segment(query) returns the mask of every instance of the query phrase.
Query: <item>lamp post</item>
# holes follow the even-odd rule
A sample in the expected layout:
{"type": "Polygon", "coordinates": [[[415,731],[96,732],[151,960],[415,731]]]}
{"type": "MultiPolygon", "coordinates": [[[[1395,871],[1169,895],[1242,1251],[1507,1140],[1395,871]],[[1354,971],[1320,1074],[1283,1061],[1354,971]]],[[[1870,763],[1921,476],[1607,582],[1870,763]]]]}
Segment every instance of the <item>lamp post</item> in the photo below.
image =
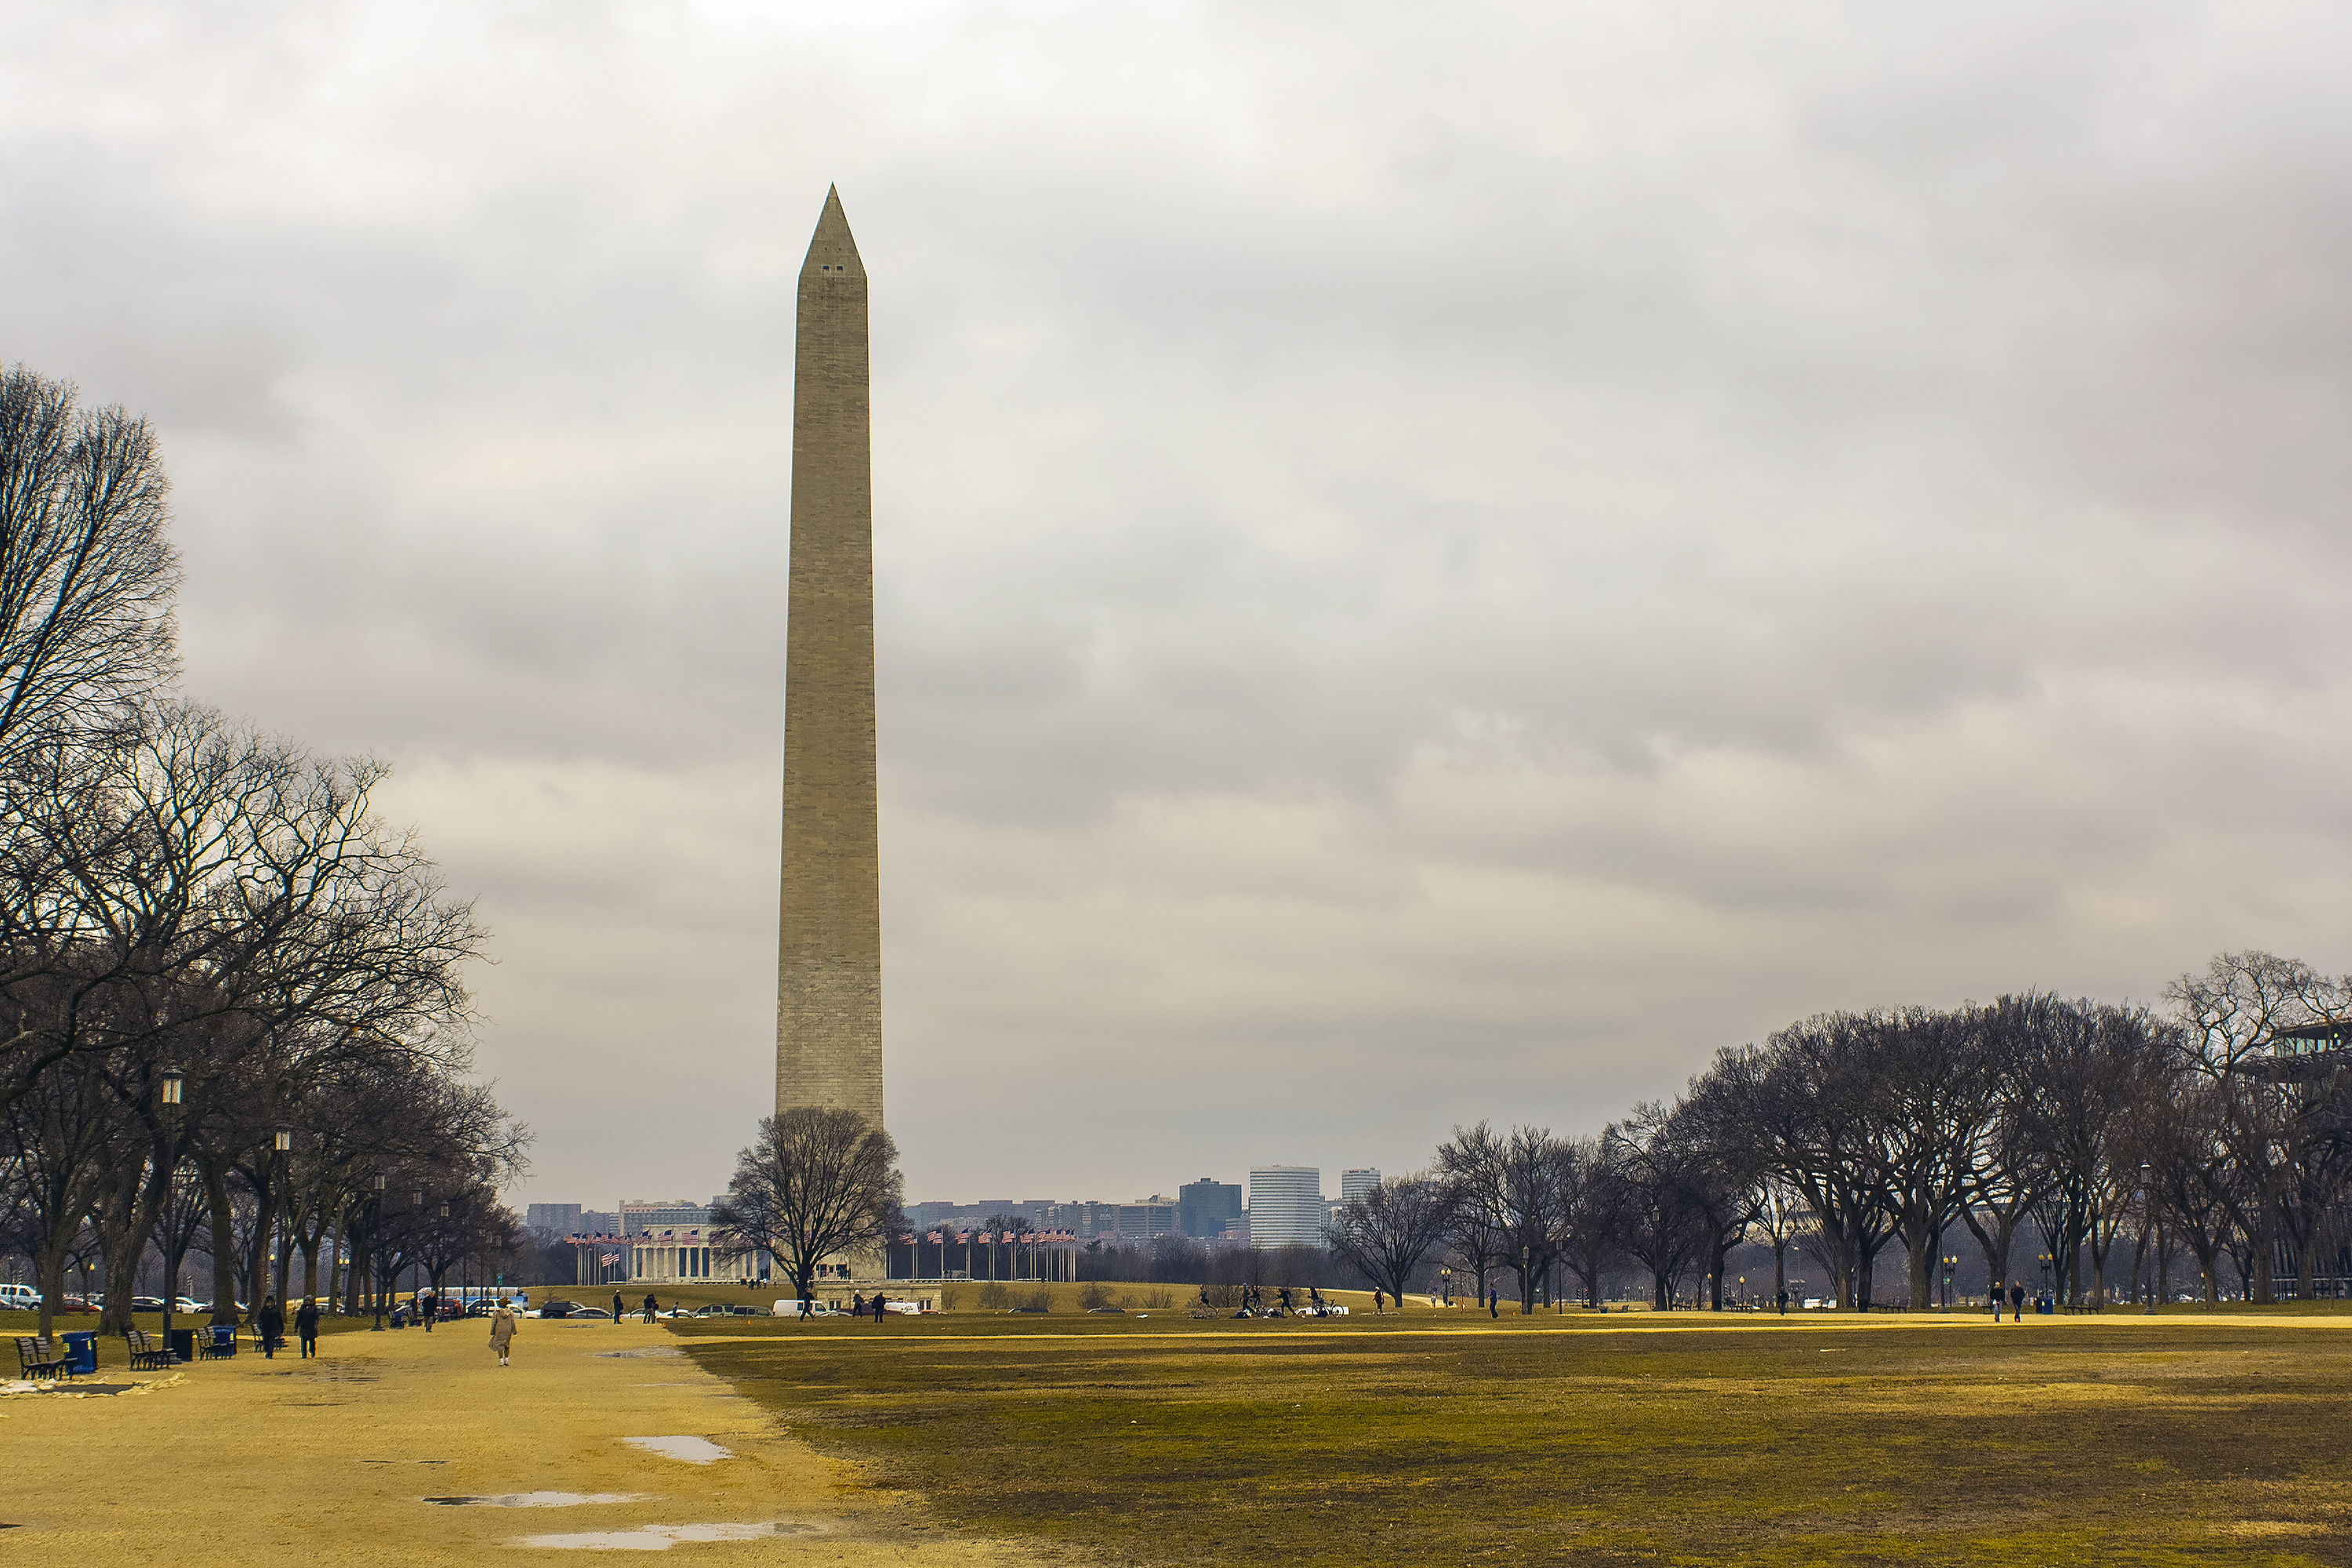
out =
{"type": "Polygon", "coordinates": [[[1440,1270],[1442,1297],[1446,1305],[1450,1306],[1452,1301],[1451,1282],[1453,1272],[1450,1267],[1442,1267],[1440,1270]]]}
{"type": "Polygon", "coordinates": [[[380,1172],[372,1178],[372,1194],[367,1202],[369,1240],[373,1244],[376,1264],[372,1293],[374,1308],[374,1321],[371,1331],[384,1331],[384,1289],[383,1271],[388,1258],[383,1240],[383,1227],[384,1195],[389,1179],[380,1172]]]}
{"type": "Polygon", "coordinates": [[[281,1311],[286,1310],[284,1275],[287,1269],[289,1248],[286,1236],[285,1200],[286,1168],[289,1162],[291,1142],[291,1129],[280,1128],[274,1133],[272,1156],[273,1174],[273,1191],[278,1196],[277,1213],[273,1216],[272,1272],[281,1311]]]}
{"type": "MultiPolygon", "coordinates": [[[[166,1143],[173,1155],[172,1169],[162,1173],[167,1196],[171,1179],[176,1169],[176,1133],[183,1113],[184,1074],[178,1067],[166,1067],[161,1081],[159,1106],[167,1130],[166,1143]]],[[[169,1352],[174,1279],[168,1270],[162,1293],[162,1332],[165,1350],[169,1352]]]]}
{"type": "Polygon", "coordinates": [[[2040,1267],[2045,1277],[2042,1295],[2044,1300],[2052,1301],[2054,1307],[2054,1256],[2047,1251],[2039,1254],[2040,1267]]]}
{"type": "Polygon", "coordinates": [[[1950,1310],[1951,1290],[1953,1279],[1953,1272],[1958,1261],[1957,1255],[1945,1255],[1942,1259],[1944,1268],[1943,1289],[1943,1310],[1950,1310]]]}

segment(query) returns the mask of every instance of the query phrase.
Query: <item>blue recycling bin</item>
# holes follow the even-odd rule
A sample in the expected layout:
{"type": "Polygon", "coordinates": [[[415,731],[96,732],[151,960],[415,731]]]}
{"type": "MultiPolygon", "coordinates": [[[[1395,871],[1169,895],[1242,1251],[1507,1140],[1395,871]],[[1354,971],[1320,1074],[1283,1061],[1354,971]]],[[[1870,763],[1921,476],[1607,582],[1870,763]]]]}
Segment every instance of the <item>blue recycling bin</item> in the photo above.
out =
{"type": "Polygon", "coordinates": [[[62,1337],[67,1349],[67,1371],[73,1374],[95,1373],[98,1369],[96,1345],[98,1335],[92,1331],[65,1333],[62,1337]]]}

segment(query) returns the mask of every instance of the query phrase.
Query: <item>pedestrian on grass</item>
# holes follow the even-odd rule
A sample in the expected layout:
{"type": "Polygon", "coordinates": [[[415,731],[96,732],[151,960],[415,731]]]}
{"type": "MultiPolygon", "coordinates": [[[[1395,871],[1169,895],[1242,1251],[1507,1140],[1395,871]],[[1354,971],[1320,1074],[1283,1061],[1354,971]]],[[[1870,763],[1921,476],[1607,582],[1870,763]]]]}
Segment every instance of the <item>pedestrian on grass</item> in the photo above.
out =
{"type": "Polygon", "coordinates": [[[1490,1319],[1499,1319],[1499,1290],[1497,1287],[1489,1289],[1488,1303],[1490,1319]]]}
{"type": "Polygon", "coordinates": [[[618,1325],[625,1316],[625,1307],[621,1294],[616,1289],[613,1296],[612,1311],[613,1321],[618,1325]]]}
{"type": "Polygon", "coordinates": [[[436,1294],[429,1290],[418,1293],[417,1305],[425,1331],[429,1335],[439,1313],[440,1303],[436,1294]]]}
{"type": "Polygon", "coordinates": [[[798,1319],[804,1321],[813,1316],[813,1300],[804,1294],[800,1297],[798,1303],[798,1319]]]}
{"type": "Polygon", "coordinates": [[[883,1326],[885,1321],[887,1298],[878,1291],[872,1302],[872,1310],[878,1327],[883,1326]]]}
{"type": "Polygon", "coordinates": [[[866,1310],[866,1303],[862,1291],[853,1292],[852,1316],[854,1321],[863,1316],[866,1310]]]}
{"type": "Polygon", "coordinates": [[[260,1337],[266,1359],[274,1359],[274,1350],[282,1341],[284,1315],[274,1295],[268,1295],[256,1315],[256,1325],[260,1337]]]}
{"type": "Polygon", "coordinates": [[[490,1346],[496,1353],[499,1366],[509,1366],[509,1347],[518,1329],[518,1321],[515,1314],[509,1308],[506,1298],[501,1297],[489,1317],[490,1346]]]}
{"type": "Polygon", "coordinates": [[[1784,1288],[1778,1291],[1777,1299],[1780,1315],[1785,1316],[1788,1310],[1789,1299],[1789,1293],[1784,1288]]]}
{"type": "Polygon", "coordinates": [[[1374,1294],[1375,1315],[1383,1315],[1385,1297],[1382,1290],[1376,1288],[1374,1294]]]}
{"type": "Polygon", "coordinates": [[[2022,1305],[2026,1296],[2026,1291],[2022,1282],[2013,1282],[2009,1292],[2012,1310],[2011,1314],[2012,1323],[2021,1321],[2022,1305]]]}
{"type": "Polygon", "coordinates": [[[650,1326],[656,1322],[658,1309],[656,1296],[649,1292],[645,1297],[642,1303],[643,1321],[650,1326]]]}
{"type": "Polygon", "coordinates": [[[320,1312],[315,1300],[308,1297],[298,1310],[295,1318],[301,1358],[309,1359],[316,1357],[320,1312]]]}
{"type": "Polygon", "coordinates": [[[1989,1290],[1993,1321],[1997,1323],[2001,1321],[2001,1289],[1997,1279],[1990,1284],[1989,1290]]]}

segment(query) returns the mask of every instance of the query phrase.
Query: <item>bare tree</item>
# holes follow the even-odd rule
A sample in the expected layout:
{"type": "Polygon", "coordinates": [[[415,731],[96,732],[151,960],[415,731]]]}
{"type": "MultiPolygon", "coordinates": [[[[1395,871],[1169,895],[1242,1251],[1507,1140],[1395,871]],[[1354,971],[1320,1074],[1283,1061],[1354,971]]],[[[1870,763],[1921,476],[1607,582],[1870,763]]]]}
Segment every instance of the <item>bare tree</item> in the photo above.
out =
{"type": "Polygon", "coordinates": [[[766,1248],[791,1279],[797,1297],[810,1299],[817,1268],[826,1260],[881,1245],[902,1226],[903,1187],[895,1143],[887,1133],[856,1111],[830,1108],[794,1108],[761,1121],[756,1142],[741,1152],[727,1194],[711,1211],[715,1244],[740,1254],[766,1248]]]}
{"type": "Polygon", "coordinates": [[[1630,1186],[1618,1152],[1609,1141],[1590,1138],[1573,1144],[1574,1183],[1566,1194],[1563,1239],[1559,1258],[1580,1282],[1586,1305],[1599,1309],[1604,1273],[1622,1258],[1630,1211],[1630,1186]]]}
{"type": "Polygon", "coordinates": [[[151,427],[118,407],[79,409],[73,384],[45,378],[19,365],[0,372],[0,765],[78,731],[112,728],[141,699],[170,679],[173,667],[173,602],[179,578],[168,536],[167,484],[151,427]]]}
{"type": "Polygon", "coordinates": [[[1343,1262],[1377,1285],[1385,1286],[1402,1305],[1412,1276],[1425,1257],[1444,1240],[1451,1217],[1452,1195],[1446,1184],[1423,1173],[1383,1179],[1366,1194],[1341,1205],[1328,1236],[1330,1250],[1343,1262]]]}
{"type": "MultiPolygon", "coordinates": [[[[1459,1252],[1475,1263],[1499,1263],[1516,1276],[1522,1315],[1532,1310],[1537,1282],[1548,1275],[1565,1241],[1568,1197],[1575,1174],[1573,1148],[1544,1129],[1522,1126],[1498,1135],[1483,1121],[1470,1129],[1458,1128],[1438,1152],[1439,1167],[1454,1191],[1459,1252]]],[[[1481,1265],[1478,1273],[1483,1292],[1486,1269],[1481,1265]]]]}
{"type": "MultiPolygon", "coordinates": [[[[2251,1294],[2259,1302],[2274,1299],[2273,1265],[2281,1241],[2295,1219],[2297,1184],[2314,1177],[2321,1151],[2338,1138],[2344,1126],[2342,1053],[2312,1056],[2305,1063],[2284,1060],[2295,1042],[2287,1031],[2308,1025],[2352,1019],[2352,980],[2326,976],[2301,961],[2250,950],[2216,955],[2204,975],[2181,975],[2164,993],[2184,1034],[2182,1047],[2189,1069],[2222,1088],[2221,1131],[2238,1170],[2247,1178],[2238,1194],[2245,1255],[2252,1263],[2251,1294]]],[[[2298,1247],[2298,1287],[2309,1293],[2311,1247],[2298,1247]]]]}

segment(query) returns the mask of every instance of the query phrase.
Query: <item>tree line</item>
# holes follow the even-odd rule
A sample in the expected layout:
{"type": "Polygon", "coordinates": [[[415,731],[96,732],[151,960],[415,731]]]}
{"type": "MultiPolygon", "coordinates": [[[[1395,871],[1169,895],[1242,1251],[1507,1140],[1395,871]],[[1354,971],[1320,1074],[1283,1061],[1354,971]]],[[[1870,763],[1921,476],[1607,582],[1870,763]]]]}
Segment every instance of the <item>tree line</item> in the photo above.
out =
{"type": "Polygon", "coordinates": [[[1991,1281],[2022,1280],[2032,1259],[2049,1258],[2054,1292],[2068,1304],[2106,1304],[2120,1275],[2158,1298],[2193,1265],[2203,1300],[2218,1301],[2228,1265],[2248,1300],[2308,1296],[2352,1273],[2352,1077],[2336,1021],[2352,1019],[2352,982],[2263,952],[2226,952],[2166,987],[2162,1010],[2028,993],[1981,1005],[1821,1014],[1718,1055],[1673,1103],[1643,1103],[1591,1138],[1564,1138],[1535,1126],[1456,1128],[1425,1171],[1390,1181],[1338,1211],[1329,1247],[1366,1280],[1401,1294],[1438,1258],[1484,1294],[1506,1286],[1526,1311],[1559,1280],[1597,1306],[1604,1273],[1632,1268],[1647,1274],[1657,1307],[1696,1297],[1719,1310],[1733,1247],[1769,1247],[1779,1294],[1794,1246],[1826,1269],[1839,1308],[1868,1310],[1882,1256],[1905,1261],[1908,1305],[1925,1305],[1947,1247],[1974,1247],[1991,1281]]]}
{"type": "Polygon", "coordinates": [[[209,1256],[215,1321],[234,1321],[234,1301],[289,1293],[293,1255],[302,1256],[299,1295],[340,1288],[348,1303],[412,1265],[438,1281],[457,1258],[510,1246],[518,1227],[496,1194],[519,1168],[527,1134],[469,1079],[472,1008],[464,973],[487,939],[468,903],[451,897],[415,835],[386,825],[372,803],[388,770],[372,758],[325,758],[179,695],[173,614],[180,568],[168,536],[168,486],[152,429],[119,408],[83,408],[74,387],[16,366],[0,373],[0,1245],[30,1256],[43,1298],[43,1332],[72,1265],[105,1272],[104,1332],[127,1328],[139,1261],[153,1248],[166,1263],[166,1293],[192,1248],[209,1256]]]}

